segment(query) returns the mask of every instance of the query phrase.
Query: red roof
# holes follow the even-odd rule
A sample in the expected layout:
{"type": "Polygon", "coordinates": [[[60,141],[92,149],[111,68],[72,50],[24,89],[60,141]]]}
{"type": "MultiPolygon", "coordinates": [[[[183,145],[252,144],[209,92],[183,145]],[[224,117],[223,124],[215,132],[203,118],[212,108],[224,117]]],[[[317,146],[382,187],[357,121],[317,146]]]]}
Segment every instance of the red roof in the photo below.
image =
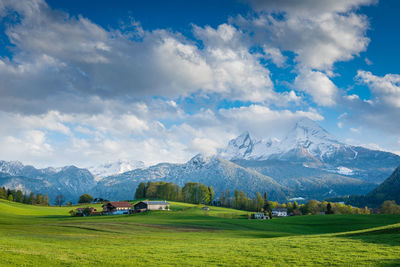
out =
{"type": "Polygon", "coordinates": [[[131,203],[127,202],[109,202],[108,204],[107,202],[107,206],[109,204],[117,208],[120,207],[130,207],[128,208],[132,207],[131,203]]]}

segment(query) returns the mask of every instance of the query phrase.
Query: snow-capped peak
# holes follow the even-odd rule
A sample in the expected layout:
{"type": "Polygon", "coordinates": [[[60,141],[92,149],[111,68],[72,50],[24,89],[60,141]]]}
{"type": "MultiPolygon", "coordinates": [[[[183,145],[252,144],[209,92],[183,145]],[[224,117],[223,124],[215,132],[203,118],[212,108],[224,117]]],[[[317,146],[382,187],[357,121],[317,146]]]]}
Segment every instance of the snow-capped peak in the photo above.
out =
{"type": "Polygon", "coordinates": [[[221,156],[227,158],[231,159],[235,159],[246,158],[247,155],[253,151],[254,143],[254,141],[252,140],[248,131],[245,131],[240,135],[236,138],[231,140],[225,150],[220,152],[221,156]]]}
{"type": "Polygon", "coordinates": [[[109,162],[96,166],[89,167],[88,169],[96,178],[96,180],[100,180],[105,177],[122,173],[136,169],[140,169],[145,167],[145,166],[144,162],[140,161],[128,160],[119,160],[115,162],[109,162]]]}
{"type": "Polygon", "coordinates": [[[14,175],[18,175],[21,170],[24,166],[20,161],[5,161],[1,160],[0,163],[0,172],[9,173],[7,174],[14,175]]]}
{"type": "Polygon", "coordinates": [[[293,128],[287,135],[283,142],[291,140],[289,141],[293,142],[294,141],[300,144],[305,142],[310,141],[317,143],[339,143],[335,138],[324,129],[315,122],[307,118],[305,118],[296,122],[295,126],[293,128]]]}
{"type": "Polygon", "coordinates": [[[226,149],[220,151],[219,155],[227,159],[234,160],[240,159],[253,160],[265,160],[271,158],[284,158],[287,153],[299,150],[305,157],[314,157],[321,159],[325,156],[332,154],[343,146],[347,146],[340,142],[315,122],[306,118],[296,122],[294,126],[281,141],[275,138],[264,140],[258,140],[251,138],[249,133],[247,131],[236,138],[230,141],[226,149]]]}

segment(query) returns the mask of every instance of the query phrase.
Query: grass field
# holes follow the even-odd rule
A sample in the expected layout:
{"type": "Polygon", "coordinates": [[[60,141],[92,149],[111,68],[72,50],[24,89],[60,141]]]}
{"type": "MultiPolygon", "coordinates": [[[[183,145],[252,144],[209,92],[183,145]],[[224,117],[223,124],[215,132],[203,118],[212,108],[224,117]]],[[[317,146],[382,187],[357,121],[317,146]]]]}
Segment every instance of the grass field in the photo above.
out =
{"type": "Polygon", "coordinates": [[[68,211],[72,208],[62,207],[42,207],[26,205],[0,200],[0,265],[9,266],[21,265],[28,266],[56,266],[61,265],[84,266],[180,266],[203,265],[254,266],[313,266],[400,266],[400,215],[345,215],[309,216],[278,218],[268,221],[248,220],[246,212],[222,208],[212,207],[209,212],[203,211],[200,206],[181,203],[172,203],[172,211],[159,211],[133,215],[100,216],[96,217],[70,217],[68,211]]]}

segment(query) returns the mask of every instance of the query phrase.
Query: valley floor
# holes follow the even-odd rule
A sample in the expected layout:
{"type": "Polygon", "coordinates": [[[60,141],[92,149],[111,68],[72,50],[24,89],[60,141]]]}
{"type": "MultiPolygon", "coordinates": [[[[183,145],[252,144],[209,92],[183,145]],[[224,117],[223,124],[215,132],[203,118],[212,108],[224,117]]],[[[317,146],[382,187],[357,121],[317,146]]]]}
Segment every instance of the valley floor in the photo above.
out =
{"type": "Polygon", "coordinates": [[[27,266],[162,266],[196,266],[200,265],[221,266],[315,266],[393,266],[400,265],[400,215],[343,215],[309,216],[278,218],[268,221],[248,220],[246,212],[222,208],[212,207],[210,211],[203,211],[200,206],[181,203],[172,203],[172,211],[162,211],[133,215],[105,216],[77,218],[68,216],[69,207],[42,207],[26,205],[0,200],[0,266],[22,265],[27,266]]]}

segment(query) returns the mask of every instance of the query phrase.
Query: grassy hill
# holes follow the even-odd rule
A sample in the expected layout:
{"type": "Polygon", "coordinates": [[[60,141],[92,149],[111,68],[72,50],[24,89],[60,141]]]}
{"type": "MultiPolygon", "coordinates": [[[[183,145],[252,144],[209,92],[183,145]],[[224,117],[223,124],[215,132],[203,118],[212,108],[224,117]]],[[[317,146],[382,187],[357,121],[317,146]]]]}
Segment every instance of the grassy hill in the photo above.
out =
{"type": "Polygon", "coordinates": [[[140,266],[225,265],[233,266],[266,265],[272,266],[293,265],[305,266],[316,265],[350,266],[355,265],[372,265],[387,266],[400,264],[400,216],[392,215],[338,215],[277,218],[269,221],[247,220],[247,212],[223,208],[211,207],[210,211],[203,211],[200,206],[189,204],[172,202],[172,211],[157,211],[134,215],[126,215],[87,217],[69,217],[69,207],[43,207],[26,205],[0,200],[0,265],[40,265],[47,266],[70,265],[76,266],[89,265],[111,266],[130,265],[140,266]]]}

